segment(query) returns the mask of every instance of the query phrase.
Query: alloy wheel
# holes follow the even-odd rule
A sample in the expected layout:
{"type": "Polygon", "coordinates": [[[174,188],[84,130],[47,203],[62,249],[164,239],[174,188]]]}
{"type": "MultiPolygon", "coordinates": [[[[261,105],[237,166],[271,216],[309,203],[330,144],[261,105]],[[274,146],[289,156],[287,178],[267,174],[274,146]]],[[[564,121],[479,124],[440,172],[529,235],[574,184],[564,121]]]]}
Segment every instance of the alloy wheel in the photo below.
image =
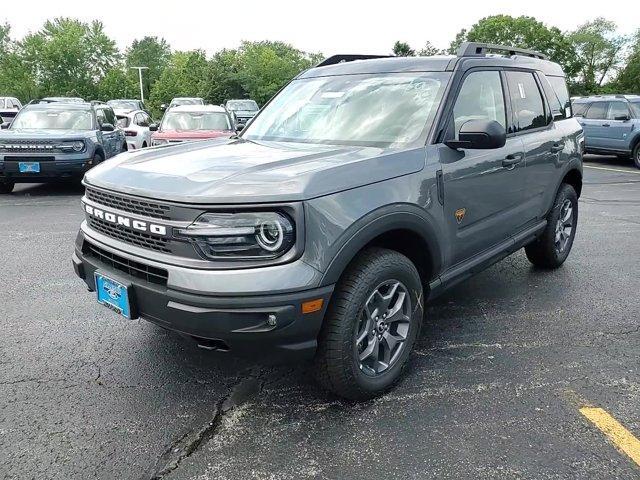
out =
{"type": "Polygon", "coordinates": [[[411,323],[411,299],[407,288],[400,282],[396,280],[388,280],[376,287],[366,301],[361,311],[355,339],[357,360],[360,370],[370,376],[377,376],[391,368],[399,359],[405,347],[411,323]]]}
{"type": "Polygon", "coordinates": [[[569,199],[565,199],[561,206],[560,215],[557,221],[555,231],[555,247],[557,253],[562,253],[566,248],[571,238],[573,231],[573,207],[572,203],[569,199]]]}

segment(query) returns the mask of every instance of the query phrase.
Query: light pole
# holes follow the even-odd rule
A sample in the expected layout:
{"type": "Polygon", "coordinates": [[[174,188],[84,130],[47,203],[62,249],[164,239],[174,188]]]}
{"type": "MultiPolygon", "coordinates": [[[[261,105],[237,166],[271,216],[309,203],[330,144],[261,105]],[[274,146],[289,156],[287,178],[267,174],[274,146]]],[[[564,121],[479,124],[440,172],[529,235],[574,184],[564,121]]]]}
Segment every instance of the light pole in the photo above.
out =
{"type": "Polygon", "coordinates": [[[138,70],[139,77],[140,91],[141,101],[144,102],[143,84],[142,81],[142,70],[148,69],[148,67],[131,67],[129,68],[138,70]]]}

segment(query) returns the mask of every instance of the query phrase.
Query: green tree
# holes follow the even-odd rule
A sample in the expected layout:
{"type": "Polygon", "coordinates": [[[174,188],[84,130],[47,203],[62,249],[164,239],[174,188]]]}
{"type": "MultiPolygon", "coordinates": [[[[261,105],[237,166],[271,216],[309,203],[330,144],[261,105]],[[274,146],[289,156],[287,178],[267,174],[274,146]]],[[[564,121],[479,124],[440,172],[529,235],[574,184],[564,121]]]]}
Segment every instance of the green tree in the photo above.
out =
{"type": "Polygon", "coordinates": [[[570,40],[556,27],[548,27],[534,18],[526,16],[514,17],[506,15],[496,15],[481,19],[468,30],[462,30],[456,36],[449,49],[450,53],[455,53],[460,45],[466,41],[498,44],[535,50],[547,55],[552,60],[562,65],[567,76],[571,77],[577,73],[578,67],[575,50],[570,40]]]}
{"type": "MultiPolygon", "coordinates": [[[[125,64],[127,68],[132,67],[144,66],[148,68],[143,71],[143,87],[145,99],[150,97],[150,93],[155,83],[160,77],[171,58],[171,50],[169,45],[165,39],[152,36],[146,36],[143,38],[132,42],[131,46],[126,49],[125,56],[125,64]]],[[[134,70],[129,70],[128,75],[138,83],[138,73],[134,70]]]]}
{"type": "Polygon", "coordinates": [[[618,91],[617,93],[632,93],[636,94],[640,93],[640,28],[636,33],[628,56],[625,65],[620,71],[615,83],[618,91]]]}
{"type": "Polygon", "coordinates": [[[598,18],[580,26],[573,32],[569,36],[580,62],[573,88],[574,92],[584,94],[600,93],[605,82],[618,68],[624,60],[624,49],[629,39],[616,33],[616,24],[603,18],[598,18]]]}
{"type": "Polygon", "coordinates": [[[228,99],[243,98],[246,96],[246,92],[242,86],[239,73],[241,60],[238,50],[224,49],[215,53],[209,63],[205,81],[203,87],[203,97],[213,104],[219,104],[228,99]]]}
{"type": "Polygon", "coordinates": [[[112,99],[127,98],[139,98],[139,84],[132,77],[127,70],[122,67],[116,67],[107,72],[97,85],[97,99],[104,101],[112,99]]]}
{"type": "Polygon", "coordinates": [[[445,54],[446,52],[436,47],[429,41],[427,41],[424,47],[418,51],[418,55],[421,56],[431,56],[445,54]]]}
{"type": "Polygon", "coordinates": [[[407,42],[396,41],[393,47],[392,51],[395,56],[399,56],[403,57],[410,56],[415,56],[415,50],[411,48],[411,46],[407,42]]]}

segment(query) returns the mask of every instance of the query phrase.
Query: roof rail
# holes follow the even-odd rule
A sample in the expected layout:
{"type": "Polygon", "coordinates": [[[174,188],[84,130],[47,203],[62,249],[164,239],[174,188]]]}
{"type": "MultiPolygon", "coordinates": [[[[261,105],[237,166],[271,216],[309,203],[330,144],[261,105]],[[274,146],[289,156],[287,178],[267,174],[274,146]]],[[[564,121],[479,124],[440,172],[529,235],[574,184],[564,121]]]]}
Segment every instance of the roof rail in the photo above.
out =
{"type": "Polygon", "coordinates": [[[327,58],[314,67],[319,67],[331,65],[358,60],[363,60],[385,58],[389,58],[394,57],[389,55],[370,55],[348,54],[338,54],[327,58]]]}
{"type": "Polygon", "coordinates": [[[548,56],[536,51],[494,44],[473,42],[465,42],[460,45],[457,54],[458,57],[465,57],[482,56],[486,55],[488,51],[505,52],[510,56],[519,54],[522,55],[540,59],[547,60],[548,56]]]}

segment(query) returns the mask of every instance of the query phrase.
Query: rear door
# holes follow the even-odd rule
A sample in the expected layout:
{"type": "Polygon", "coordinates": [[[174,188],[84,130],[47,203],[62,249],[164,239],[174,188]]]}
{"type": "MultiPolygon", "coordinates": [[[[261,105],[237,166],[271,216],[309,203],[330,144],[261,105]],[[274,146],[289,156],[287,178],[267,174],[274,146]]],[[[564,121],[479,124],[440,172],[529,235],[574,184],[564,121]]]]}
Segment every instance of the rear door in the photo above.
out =
{"type": "MultiPolygon", "coordinates": [[[[444,210],[448,233],[451,240],[449,260],[450,265],[458,264],[508,239],[515,230],[525,222],[522,210],[524,179],[524,160],[523,145],[520,138],[510,137],[502,148],[488,150],[466,149],[454,150],[444,146],[440,151],[443,175],[444,210]]],[[[469,120],[478,119],[496,120],[506,129],[508,112],[500,70],[474,70],[467,74],[457,95],[447,127],[446,138],[457,138],[461,125],[469,120]]]]}
{"type": "Polygon", "coordinates": [[[606,120],[608,105],[607,101],[596,101],[591,104],[580,121],[584,131],[585,137],[585,147],[588,149],[606,149],[608,132],[603,125],[606,120]]]}
{"type": "Polygon", "coordinates": [[[630,150],[630,143],[629,138],[633,128],[633,124],[630,120],[631,114],[628,103],[620,100],[609,102],[606,121],[603,126],[609,130],[608,139],[612,149],[619,151],[626,151],[630,150]],[[623,120],[619,118],[627,117],[623,120]]]}

